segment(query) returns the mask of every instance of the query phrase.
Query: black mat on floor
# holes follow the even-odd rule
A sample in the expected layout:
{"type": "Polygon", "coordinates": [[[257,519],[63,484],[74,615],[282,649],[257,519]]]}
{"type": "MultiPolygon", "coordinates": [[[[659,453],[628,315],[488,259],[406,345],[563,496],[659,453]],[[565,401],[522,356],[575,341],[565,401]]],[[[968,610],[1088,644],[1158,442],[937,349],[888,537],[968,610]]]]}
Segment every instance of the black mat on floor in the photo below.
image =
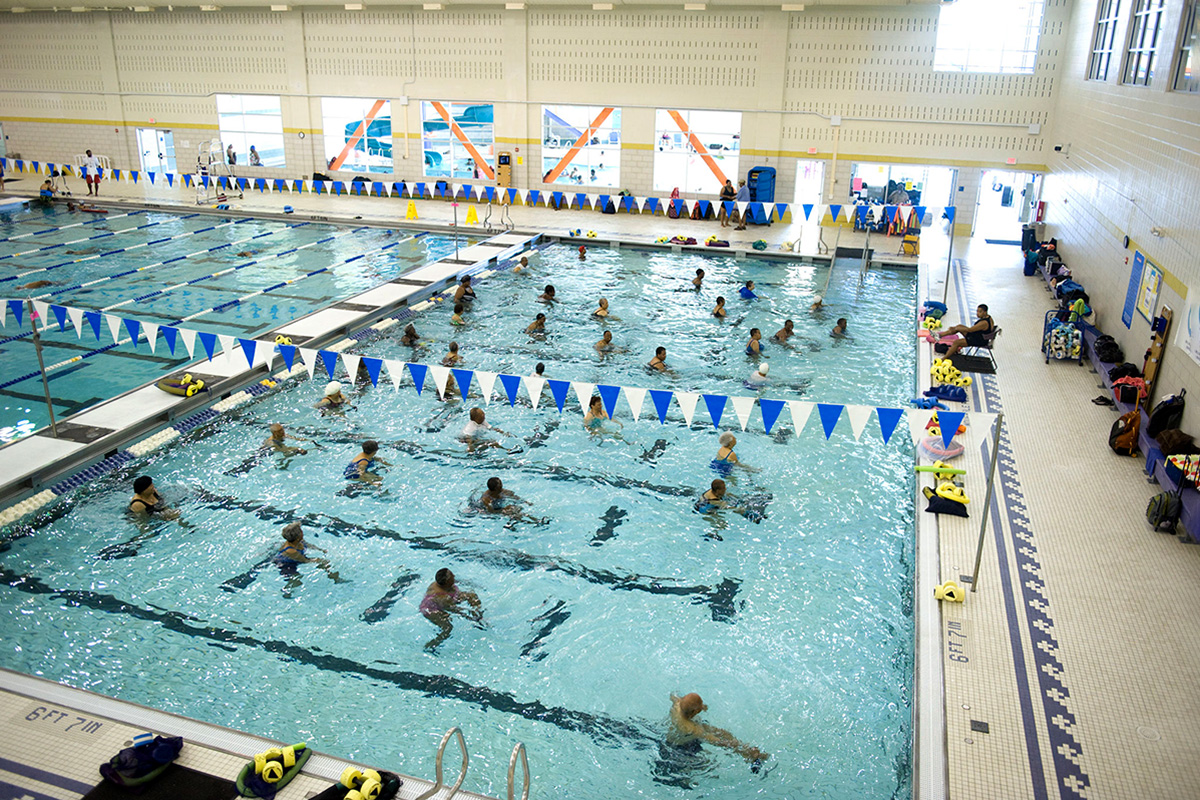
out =
{"type": "Polygon", "coordinates": [[[986,358],[977,356],[966,355],[959,353],[950,358],[952,365],[963,372],[969,372],[985,374],[994,374],[995,371],[990,360],[986,358]]]}
{"type": "Polygon", "coordinates": [[[133,797],[143,800],[230,800],[239,794],[232,780],[213,776],[172,763],[158,778],[143,786],[123,788],[102,779],[82,800],[128,800],[133,797]]]}
{"type": "Polygon", "coordinates": [[[994,239],[985,239],[985,242],[989,244],[1021,246],[1021,240],[994,239]]]}

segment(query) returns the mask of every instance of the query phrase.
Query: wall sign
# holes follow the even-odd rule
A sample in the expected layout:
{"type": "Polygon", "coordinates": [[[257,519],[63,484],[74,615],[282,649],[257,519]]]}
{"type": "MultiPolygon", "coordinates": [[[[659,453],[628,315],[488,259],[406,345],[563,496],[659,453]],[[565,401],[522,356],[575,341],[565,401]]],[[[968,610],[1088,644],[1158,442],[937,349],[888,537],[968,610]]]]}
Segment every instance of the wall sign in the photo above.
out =
{"type": "Polygon", "coordinates": [[[1161,270],[1151,262],[1145,260],[1138,295],[1137,310],[1148,322],[1152,321],[1159,294],[1161,288],[1162,276],[1161,270]]]}

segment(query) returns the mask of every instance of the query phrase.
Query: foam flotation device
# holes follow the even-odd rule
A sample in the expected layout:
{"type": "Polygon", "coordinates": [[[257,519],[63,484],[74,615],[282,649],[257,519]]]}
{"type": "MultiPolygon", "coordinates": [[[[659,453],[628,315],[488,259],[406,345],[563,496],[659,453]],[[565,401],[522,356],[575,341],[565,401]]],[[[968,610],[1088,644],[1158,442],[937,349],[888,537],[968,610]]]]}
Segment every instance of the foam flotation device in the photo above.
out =
{"type": "Polygon", "coordinates": [[[183,745],[183,737],[171,737],[153,736],[149,733],[136,735],[133,740],[134,745],[123,749],[108,762],[100,766],[99,773],[108,781],[121,787],[133,787],[145,784],[155,779],[175,761],[183,745]]]}
{"type": "Polygon", "coordinates": [[[281,334],[278,334],[275,338],[274,343],[277,345],[285,345],[289,346],[293,344],[292,340],[288,337],[281,334]]]}
{"type": "Polygon", "coordinates": [[[941,436],[931,436],[923,439],[918,446],[919,453],[930,460],[939,460],[943,461],[961,456],[964,451],[964,446],[952,440],[949,446],[945,445],[941,436]]]}
{"type": "Polygon", "coordinates": [[[966,474],[966,470],[956,468],[952,467],[943,461],[938,460],[931,465],[919,465],[914,467],[915,472],[932,472],[937,480],[946,480],[956,475],[962,475],[966,474]]]}
{"type": "Polygon", "coordinates": [[[709,247],[728,248],[730,245],[727,240],[720,240],[713,237],[711,237],[705,241],[705,245],[709,247]]]}
{"type": "Polygon", "coordinates": [[[586,235],[587,238],[597,238],[597,233],[593,230],[589,230],[586,235]]]}
{"type": "Polygon", "coordinates": [[[693,245],[697,244],[697,240],[692,237],[677,236],[670,239],[670,243],[674,244],[689,245],[693,245]]]}
{"type": "Polygon", "coordinates": [[[935,588],[934,595],[936,599],[940,601],[957,602],[964,602],[965,598],[965,590],[953,581],[948,581],[936,587],[935,588]]]}
{"type": "Polygon", "coordinates": [[[966,495],[963,487],[948,481],[944,481],[937,486],[936,493],[939,497],[966,505],[970,502],[966,495]]]}
{"type": "Polygon", "coordinates": [[[580,237],[582,234],[581,229],[573,229],[568,231],[567,235],[571,237],[580,237]]]}
{"type": "Polygon", "coordinates": [[[967,399],[966,391],[963,387],[955,386],[943,385],[934,387],[925,391],[924,394],[927,397],[935,397],[941,400],[966,403],[967,399]]]}
{"type": "Polygon", "coordinates": [[[790,241],[785,242],[781,243],[780,248],[782,250],[789,251],[793,250],[794,243],[790,241]]]}
{"type": "Polygon", "coordinates": [[[109,210],[98,208],[94,206],[85,205],[81,205],[77,208],[83,212],[99,214],[107,214],[109,210]]]}
{"type": "Polygon", "coordinates": [[[366,768],[347,767],[342,773],[338,782],[313,797],[312,800],[392,800],[404,782],[394,773],[366,768]]]}
{"type": "Polygon", "coordinates": [[[752,248],[759,251],[763,251],[767,249],[767,242],[762,239],[756,241],[752,244],[752,248]]]}
{"type": "Polygon", "coordinates": [[[180,378],[164,378],[156,382],[156,387],[173,395],[191,397],[201,391],[208,391],[203,381],[195,378],[189,373],[180,378]]]}
{"type": "Polygon", "coordinates": [[[945,410],[949,409],[936,398],[931,397],[927,398],[914,398],[910,401],[913,406],[918,409],[941,409],[945,410]]]}
{"type": "Polygon", "coordinates": [[[312,754],[304,742],[283,747],[273,747],[257,755],[243,767],[236,780],[236,784],[239,794],[245,797],[255,797],[274,796],[275,792],[288,784],[300,771],[312,754]]]}
{"type": "Polygon", "coordinates": [[[669,243],[670,239],[667,237],[663,236],[656,238],[656,243],[669,243]]]}
{"type": "Polygon", "coordinates": [[[942,327],[942,321],[938,318],[926,316],[922,321],[922,326],[932,331],[942,327]]]}

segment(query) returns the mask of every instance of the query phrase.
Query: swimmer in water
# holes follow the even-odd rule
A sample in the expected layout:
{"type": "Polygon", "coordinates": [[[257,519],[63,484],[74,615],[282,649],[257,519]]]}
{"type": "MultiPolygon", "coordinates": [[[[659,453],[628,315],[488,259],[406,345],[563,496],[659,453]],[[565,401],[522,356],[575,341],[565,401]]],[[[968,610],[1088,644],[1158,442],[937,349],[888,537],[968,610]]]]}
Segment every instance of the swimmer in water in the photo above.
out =
{"type": "Polygon", "coordinates": [[[418,334],[414,325],[410,323],[405,328],[402,336],[399,342],[403,345],[412,346],[416,346],[421,337],[418,334]]]}
{"type": "Polygon", "coordinates": [[[173,520],[178,519],[180,515],[178,510],[169,508],[158,494],[152,478],[143,474],[133,482],[134,494],[127,506],[128,511],[139,517],[157,517],[162,519],[173,520]]]}
{"type": "Polygon", "coordinates": [[[518,273],[527,270],[529,266],[529,262],[527,257],[522,256],[518,264],[513,271],[518,273]]]}
{"type": "Polygon", "coordinates": [[[764,388],[768,382],[769,363],[763,362],[751,374],[744,383],[747,389],[758,390],[764,388]]]}
{"type": "Polygon", "coordinates": [[[760,328],[752,328],[750,332],[750,339],[745,349],[746,354],[750,356],[757,356],[762,354],[762,344],[761,342],[762,336],[760,328]]]}
{"type": "Polygon", "coordinates": [[[818,295],[814,297],[814,300],[810,307],[810,312],[814,312],[820,310],[824,308],[823,304],[823,300],[822,296],[818,295]]]}
{"type": "Polygon", "coordinates": [[[323,398],[314,405],[315,408],[327,410],[344,407],[348,404],[348,398],[341,392],[342,384],[338,381],[331,381],[326,386],[323,398]]]}
{"type": "Polygon", "coordinates": [[[693,286],[697,291],[701,290],[703,278],[704,278],[706,273],[703,269],[696,269],[696,277],[692,281],[693,286]]]}
{"type": "Polygon", "coordinates": [[[245,251],[238,252],[236,256],[244,258],[247,257],[251,257],[255,254],[251,251],[245,251]]]}
{"type": "Polygon", "coordinates": [[[783,327],[773,335],[772,339],[781,344],[786,344],[787,340],[794,335],[794,322],[789,319],[784,322],[783,327]]]}
{"type": "Polygon", "coordinates": [[[592,312],[592,316],[600,318],[605,318],[609,316],[609,303],[607,299],[603,297],[599,299],[599,308],[592,312]]]}
{"type": "Polygon", "coordinates": [[[603,353],[613,351],[614,348],[612,344],[613,336],[611,331],[605,331],[601,340],[594,345],[594,349],[603,353]]]}
{"type": "Polygon", "coordinates": [[[56,285],[54,282],[43,280],[37,280],[15,288],[19,290],[32,290],[46,287],[56,285]]]}
{"type": "Polygon", "coordinates": [[[377,482],[382,480],[381,476],[372,471],[376,465],[391,466],[390,462],[377,455],[379,446],[375,440],[366,440],[362,446],[362,450],[346,467],[344,471],[344,477],[349,480],[357,480],[365,482],[377,482]]]}
{"type": "Polygon", "coordinates": [[[291,522],[284,526],[281,532],[284,541],[272,559],[281,569],[283,573],[292,577],[285,586],[285,595],[299,585],[298,565],[304,563],[314,563],[336,583],[345,583],[350,581],[341,578],[331,567],[330,562],[324,558],[309,558],[306,550],[311,549],[323,553],[327,553],[326,549],[307,543],[300,522],[291,522]]]}
{"type": "Polygon", "coordinates": [[[734,751],[752,764],[752,771],[757,772],[762,762],[770,758],[769,754],[757,748],[743,743],[726,730],[708,724],[697,719],[699,714],[708,709],[699,694],[692,693],[682,696],[670,695],[672,706],[670,712],[670,726],[666,738],[668,745],[680,748],[697,748],[702,741],[734,751]]]}
{"type": "Polygon", "coordinates": [[[731,475],[733,466],[740,467],[750,472],[759,472],[756,468],[751,467],[740,462],[734,450],[737,440],[733,433],[726,431],[719,436],[719,447],[716,455],[711,464],[712,468],[720,474],[727,477],[731,475]]]}
{"type": "Polygon", "coordinates": [[[487,423],[485,413],[482,408],[476,407],[469,411],[469,420],[460,433],[459,439],[467,444],[469,453],[476,450],[494,447],[501,447],[500,443],[491,439],[483,438],[482,433],[488,431],[511,437],[512,435],[487,423]]]}
{"type": "Polygon", "coordinates": [[[835,326],[831,331],[830,336],[836,338],[847,338],[847,329],[848,323],[846,318],[839,318],[835,326]]]}
{"type": "Polygon", "coordinates": [[[555,302],[556,298],[556,292],[553,285],[545,285],[543,293],[536,299],[540,302],[551,304],[555,302]]]}
{"type": "Polygon", "coordinates": [[[739,289],[739,293],[742,298],[748,300],[753,299],[757,299],[760,297],[755,292],[755,286],[754,281],[748,279],[743,287],[739,289]]]}
{"type": "Polygon", "coordinates": [[[604,433],[603,427],[603,423],[610,420],[617,423],[617,425],[623,428],[623,426],[618,420],[612,420],[603,405],[602,398],[598,396],[591,396],[588,409],[585,415],[583,422],[585,429],[592,435],[598,435],[604,433]]]}
{"type": "Polygon", "coordinates": [[[539,313],[536,316],[534,321],[526,328],[525,333],[532,335],[538,333],[545,334],[545,321],[546,317],[544,313],[539,313]]]}
{"type": "Polygon", "coordinates": [[[716,299],[716,304],[711,313],[713,316],[723,320],[727,316],[725,306],[725,298],[719,295],[716,299]]]}
{"type": "Polygon", "coordinates": [[[586,246],[581,245],[578,249],[578,258],[582,261],[586,260],[587,252],[586,246]]]}
{"type": "Polygon", "coordinates": [[[441,361],[442,366],[450,367],[454,367],[461,363],[463,359],[459,353],[459,343],[451,341],[448,346],[449,352],[441,361]]]}
{"type": "Polygon", "coordinates": [[[472,281],[471,276],[463,276],[458,287],[456,289],[454,297],[455,302],[468,306],[476,300],[477,296],[472,286],[472,281]]]}
{"type": "Polygon", "coordinates": [[[545,367],[544,363],[540,362],[536,364],[536,365],[533,373],[531,377],[533,377],[545,379],[545,367]]]}
{"type": "Polygon", "coordinates": [[[665,362],[667,352],[665,347],[660,346],[655,349],[654,357],[648,362],[647,367],[660,372],[666,372],[668,368],[665,362]]]}
{"type": "Polygon", "coordinates": [[[548,520],[531,517],[521,510],[521,506],[531,505],[530,501],[523,500],[513,492],[504,488],[502,481],[499,477],[490,477],[487,482],[485,491],[481,494],[477,503],[478,507],[486,513],[499,514],[511,517],[515,520],[526,520],[541,524],[545,524],[548,520]]]}
{"type": "Polygon", "coordinates": [[[461,326],[466,324],[465,320],[462,315],[465,310],[465,308],[462,303],[456,303],[453,308],[453,313],[450,321],[452,325],[461,326]]]}
{"type": "Polygon", "coordinates": [[[425,649],[432,652],[451,635],[453,628],[450,615],[458,614],[482,627],[482,605],[477,595],[472,592],[464,592],[457,587],[454,574],[447,567],[437,570],[434,582],[430,584],[419,606],[420,613],[428,620],[440,629],[440,633],[425,645],[425,649]],[[460,606],[465,603],[469,608],[465,610],[460,606]]]}
{"type": "Polygon", "coordinates": [[[262,449],[270,449],[285,455],[306,454],[307,450],[298,447],[294,447],[286,444],[287,439],[306,442],[312,440],[287,435],[283,426],[278,423],[274,423],[269,426],[271,435],[263,442],[262,449]]]}

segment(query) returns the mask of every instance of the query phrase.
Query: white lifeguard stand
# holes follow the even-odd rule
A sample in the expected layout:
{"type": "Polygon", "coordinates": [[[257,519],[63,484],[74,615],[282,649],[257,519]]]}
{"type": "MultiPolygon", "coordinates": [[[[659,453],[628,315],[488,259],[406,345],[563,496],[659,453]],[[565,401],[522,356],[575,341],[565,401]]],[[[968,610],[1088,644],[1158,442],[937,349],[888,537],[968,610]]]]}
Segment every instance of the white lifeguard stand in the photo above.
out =
{"type": "Polygon", "coordinates": [[[236,192],[239,199],[243,199],[243,193],[237,186],[235,177],[226,159],[223,143],[219,140],[207,140],[199,143],[196,176],[197,206],[228,200],[226,190],[221,189],[218,184],[221,177],[226,177],[230,192],[236,192]],[[208,184],[206,187],[203,177],[209,177],[208,184]]]}

